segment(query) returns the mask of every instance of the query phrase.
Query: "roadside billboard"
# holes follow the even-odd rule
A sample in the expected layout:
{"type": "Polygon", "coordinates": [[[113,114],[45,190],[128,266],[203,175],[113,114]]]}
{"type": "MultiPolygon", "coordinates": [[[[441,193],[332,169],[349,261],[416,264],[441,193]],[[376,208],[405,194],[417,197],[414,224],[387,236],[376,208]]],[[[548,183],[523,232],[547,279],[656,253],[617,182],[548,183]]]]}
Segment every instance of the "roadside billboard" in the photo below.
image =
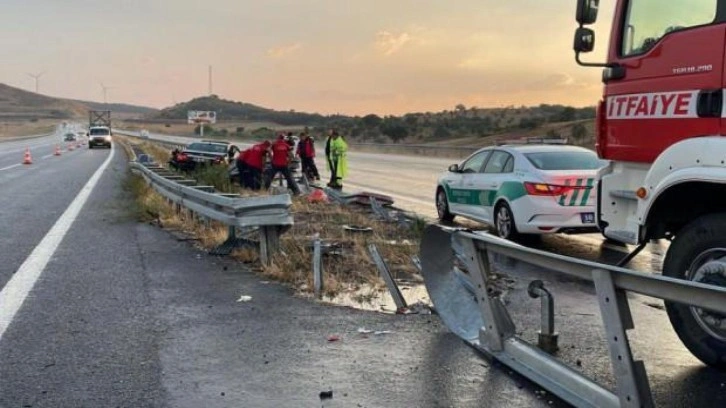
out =
{"type": "Polygon", "coordinates": [[[216,123],[216,112],[212,111],[188,111],[188,124],[196,124],[203,123],[212,124],[216,123]]]}

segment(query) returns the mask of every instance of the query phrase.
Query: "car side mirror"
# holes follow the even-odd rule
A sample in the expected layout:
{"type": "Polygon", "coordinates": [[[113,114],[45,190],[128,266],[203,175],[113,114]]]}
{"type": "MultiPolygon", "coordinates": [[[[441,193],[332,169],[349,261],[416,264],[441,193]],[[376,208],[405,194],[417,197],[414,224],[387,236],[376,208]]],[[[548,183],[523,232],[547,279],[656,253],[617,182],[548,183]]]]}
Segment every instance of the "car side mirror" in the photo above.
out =
{"type": "Polygon", "coordinates": [[[451,172],[456,173],[460,172],[459,165],[457,164],[451,164],[453,165],[449,166],[448,171],[451,172]]]}
{"type": "Polygon", "coordinates": [[[580,53],[585,53],[593,51],[595,44],[595,34],[593,30],[584,27],[576,28],[573,47],[575,52],[580,53]]]}
{"type": "Polygon", "coordinates": [[[597,19],[598,12],[599,0],[578,0],[577,4],[576,13],[576,21],[581,25],[587,25],[595,23],[597,19]]]}

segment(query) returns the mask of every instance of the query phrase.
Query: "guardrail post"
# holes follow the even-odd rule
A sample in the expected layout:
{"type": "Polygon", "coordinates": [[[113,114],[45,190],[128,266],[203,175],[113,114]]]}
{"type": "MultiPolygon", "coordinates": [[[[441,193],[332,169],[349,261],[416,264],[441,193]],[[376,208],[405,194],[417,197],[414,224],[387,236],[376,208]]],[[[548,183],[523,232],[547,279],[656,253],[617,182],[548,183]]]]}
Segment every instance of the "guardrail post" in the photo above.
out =
{"type": "Polygon", "coordinates": [[[378,268],[380,274],[383,278],[389,290],[398,310],[408,307],[406,301],[395,282],[385,262],[379,252],[375,244],[369,244],[368,248],[371,255],[378,268]]]}
{"type": "Polygon", "coordinates": [[[635,328],[627,299],[627,294],[622,290],[616,289],[610,271],[595,269],[592,273],[608,344],[613,370],[617,385],[617,393],[622,407],[653,407],[652,395],[643,361],[634,361],[632,355],[626,331],[635,328]]]}
{"type": "Polygon", "coordinates": [[[316,297],[320,297],[322,293],[323,288],[322,265],[322,258],[321,241],[319,237],[316,237],[314,241],[313,262],[313,268],[314,292],[316,297]]]}
{"type": "Polygon", "coordinates": [[[260,259],[264,265],[269,265],[271,262],[271,258],[279,249],[279,244],[280,226],[262,226],[260,229],[260,259]]]}
{"type": "Polygon", "coordinates": [[[471,238],[460,239],[460,244],[468,271],[475,288],[478,303],[484,325],[480,330],[480,341],[494,352],[504,351],[504,341],[514,336],[515,327],[504,306],[499,299],[492,299],[489,293],[488,281],[491,270],[487,249],[478,249],[471,238]]]}

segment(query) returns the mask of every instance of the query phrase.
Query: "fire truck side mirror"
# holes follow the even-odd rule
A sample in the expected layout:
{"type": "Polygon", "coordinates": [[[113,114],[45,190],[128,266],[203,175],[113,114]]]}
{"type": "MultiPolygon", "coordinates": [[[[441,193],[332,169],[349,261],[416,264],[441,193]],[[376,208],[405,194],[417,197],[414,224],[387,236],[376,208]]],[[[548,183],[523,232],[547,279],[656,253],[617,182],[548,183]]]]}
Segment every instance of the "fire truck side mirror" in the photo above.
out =
{"type": "Polygon", "coordinates": [[[581,25],[587,25],[595,23],[597,19],[599,0],[578,0],[577,5],[576,14],[576,18],[577,22],[581,25]]]}
{"type": "Polygon", "coordinates": [[[574,43],[573,47],[575,52],[580,53],[585,53],[593,51],[595,44],[595,34],[593,30],[583,27],[581,27],[576,30],[575,34],[574,43]]]}

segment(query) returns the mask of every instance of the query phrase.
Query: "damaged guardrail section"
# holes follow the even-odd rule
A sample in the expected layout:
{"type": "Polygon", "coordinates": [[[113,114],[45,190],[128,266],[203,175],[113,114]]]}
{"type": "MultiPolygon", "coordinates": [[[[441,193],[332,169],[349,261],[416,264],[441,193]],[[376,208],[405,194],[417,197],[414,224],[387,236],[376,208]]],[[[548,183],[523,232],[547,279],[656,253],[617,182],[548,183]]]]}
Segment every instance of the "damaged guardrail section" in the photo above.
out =
{"type": "Polygon", "coordinates": [[[265,264],[269,264],[271,255],[279,250],[279,236],[293,225],[293,218],[289,211],[293,201],[289,194],[283,194],[259,197],[242,197],[235,195],[214,193],[212,187],[190,185],[196,183],[155,164],[132,162],[130,165],[131,169],[141,174],[148,183],[160,194],[178,206],[183,207],[202,217],[218,221],[230,227],[230,235],[226,244],[233,245],[237,240],[235,231],[238,229],[259,230],[259,245],[260,259],[265,264]]]}
{"type": "MultiPolygon", "coordinates": [[[[503,363],[573,405],[579,407],[652,407],[653,402],[644,363],[633,359],[627,332],[634,327],[627,296],[627,291],[691,306],[696,309],[726,315],[726,288],[670,278],[582,260],[524,247],[488,234],[449,229],[441,226],[428,226],[424,234],[421,245],[422,274],[435,309],[448,328],[472,346],[503,363]],[[497,255],[545,268],[550,271],[593,282],[604,327],[616,388],[614,392],[576,371],[542,350],[518,337],[515,325],[501,297],[492,288],[490,256],[497,255]]],[[[554,329],[549,300],[543,302],[543,334],[552,336],[554,329]]],[[[529,291],[538,296],[548,296],[541,285],[535,284],[529,291]]]]}

